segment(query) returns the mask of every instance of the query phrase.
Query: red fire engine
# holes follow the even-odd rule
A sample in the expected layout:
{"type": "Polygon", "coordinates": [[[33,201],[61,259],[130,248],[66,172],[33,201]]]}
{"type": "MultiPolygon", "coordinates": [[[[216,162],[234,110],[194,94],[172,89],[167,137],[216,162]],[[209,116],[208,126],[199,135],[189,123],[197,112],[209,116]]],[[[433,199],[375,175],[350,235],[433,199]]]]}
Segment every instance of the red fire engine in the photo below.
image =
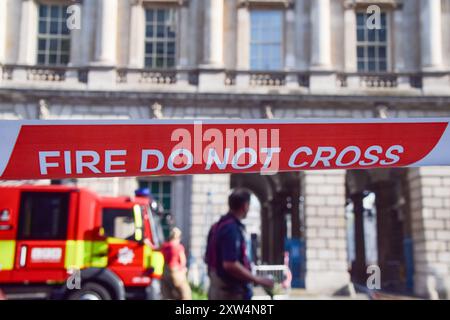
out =
{"type": "Polygon", "coordinates": [[[13,187],[0,187],[0,291],[3,290],[7,298],[29,296],[33,298],[42,297],[54,299],[78,299],[91,300],[137,298],[145,299],[159,298],[159,280],[162,274],[164,261],[162,254],[157,250],[159,246],[157,223],[150,207],[149,197],[101,197],[86,189],[67,186],[17,186],[13,187]]]}

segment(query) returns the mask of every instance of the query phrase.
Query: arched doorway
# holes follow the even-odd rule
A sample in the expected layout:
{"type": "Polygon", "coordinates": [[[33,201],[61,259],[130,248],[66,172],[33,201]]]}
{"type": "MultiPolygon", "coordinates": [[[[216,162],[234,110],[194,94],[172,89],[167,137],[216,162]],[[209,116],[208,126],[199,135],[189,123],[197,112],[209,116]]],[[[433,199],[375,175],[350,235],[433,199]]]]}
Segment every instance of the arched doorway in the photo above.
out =
{"type": "Polygon", "coordinates": [[[367,265],[378,265],[381,272],[381,289],[387,291],[411,293],[413,289],[413,268],[410,211],[408,198],[409,194],[408,189],[407,169],[374,169],[365,171],[359,170],[348,171],[346,179],[347,201],[348,207],[347,214],[351,219],[350,228],[353,228],[352,236],[348,241],[353,252],[349,252],[351,268],[351,276],[353,282],[366,286],[367,270],[367,265]]]}
{"type": "Polygon", "coordinates": [[[248,189],[258,198],[260,205],[261,233],[260,234],[261,254],[259,262],[263,264],[285,264],[285,252],[290,252],[292,246],[295,250],[295,253],[290,255],[290,259],[289,263],[293,274],[293,286],[304,286],[304,272],[303,229],[304,225],[303,220],[301,195],[300,191],[301,183],[301,175],[297,172],[292,173],[279,173],[275,175],[247,174],[233,174],[231,177],[231,188],[243,187],[248,189]]]}

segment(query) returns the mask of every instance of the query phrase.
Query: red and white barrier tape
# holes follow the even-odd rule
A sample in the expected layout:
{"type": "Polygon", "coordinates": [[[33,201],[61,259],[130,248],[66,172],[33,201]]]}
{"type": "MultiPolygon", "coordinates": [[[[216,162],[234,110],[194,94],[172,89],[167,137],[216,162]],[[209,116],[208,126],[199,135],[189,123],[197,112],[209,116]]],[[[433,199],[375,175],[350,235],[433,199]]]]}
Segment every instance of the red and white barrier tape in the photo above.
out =
{"type": "Polygon", "coordinates": [[[217,120],[196,121],[192,120],[178,121],[165,120],[151,121],[0,121],[0,179],[6,180],[25,179],[54,179],[59,178],[131,176],[187,174],[255,172],[267,174],[283,171],[334,169],[360,169],[417,166],[450,165],[450,134],[448,118],[430,118],[426,119],[355,120],[217,120]]]}

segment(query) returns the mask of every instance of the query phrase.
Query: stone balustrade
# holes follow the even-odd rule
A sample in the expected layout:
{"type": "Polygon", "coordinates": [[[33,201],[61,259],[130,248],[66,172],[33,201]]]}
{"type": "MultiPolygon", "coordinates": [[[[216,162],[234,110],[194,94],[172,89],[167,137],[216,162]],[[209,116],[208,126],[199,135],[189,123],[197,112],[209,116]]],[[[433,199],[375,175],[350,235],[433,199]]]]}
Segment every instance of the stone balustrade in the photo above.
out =
{"type": "MultiPolygon", "coordinates": [[[[450,72],[441,73],[437,75],[422,73],[332,73],[336,81],[335,86],[328,87],[330,94],[335,93],[361,90],[361,92],[373,92],[387,90],[393,93],[400,90],[409,90],[416,93],[423,88],[423,78],[431,79],[435,77],[441,81],[441,85],[448,88],[450,93],[450,72]]],[[[111,83],[114,88],[134,89],[145,88],[171,87],[175,90],[185,88],[183,87],[202,90],[198,75],[209,70],[187,69],[144,69],[116,68],[112,67],[108,70],[114,78],[111,83]]],[[[90,85],[90,76],[99,69],[95,67],[86,67],[80,68],[72,67],[38,66],[8,65],[0,65],[0,87],[8,87],[12,85],[27,82],[33,85],[51,83],[53,87],[70,81],[71,85],[90,85]]],[[[264,89],[279,88],[304,88],[314,92],[310,86],[310,80],[317,75],[315,71],[304,72],[290,71],[257,71],[225,70],[222,84],[218,83],[216,87],[219,92],[243,88],[250,90],[260,88],[264,89]]]]}

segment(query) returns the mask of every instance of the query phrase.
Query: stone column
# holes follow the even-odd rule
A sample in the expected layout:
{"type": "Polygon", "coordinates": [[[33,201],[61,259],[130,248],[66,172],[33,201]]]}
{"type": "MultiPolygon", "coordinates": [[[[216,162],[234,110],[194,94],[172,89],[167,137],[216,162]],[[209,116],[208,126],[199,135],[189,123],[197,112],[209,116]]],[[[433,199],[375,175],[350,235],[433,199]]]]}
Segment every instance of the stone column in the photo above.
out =
{"type": "Polygon", "coordinates": [[[219,68],[223,67],[223,25],[224,5],[223,0],[204,0],[204,51],[203,64],[206,66],[219,68]]]}
{"type": "Polygon", "coordinates": [[[442,48],[441,9],[441,0],[421,0],[421,14],[420,18],[421,24],[421,43],[422,69],[426,71],[436,71],[442,69],[443,64],[442,53],[442,48]]]}
{"type": "Polygon", "coordinates": [[[346,3],[344,11],[344,35],[345,41],[344,45],[345,57],[345,72],[352,73],[357,71],[357,54],[356,46],[357,42],[356,33],[356,15],[354,6],[350,3],[346,3]]]}
{"type": "MultiPolygon", "coordinates": [[[[240,5],[237,10],[237,43],[236,50],[238,51],[236,54],[236,69],[241,70],[249,70],[250,64],[250,42],[251,38],[250,29],[251,29],[250,12],[248,7],[244,5],[240,5]]],[[[236,77],[236,85],[240,87],[244,87],[249,85],[249,78],[248,74],[238,74],[236,77]]]]}
{"type": "Polygon", "coordinates": [[[100,89],[104,87],[110,87],[116,83],[116,73],[114,69],[116,64],[117,31],[118,5],[117,0],[97,0],[96,32],[95,47],[94,61],[91,65],[91,69],[89,73],[89,86],[93,88],[100,89]]]}
{"type": "Polygon", "coordinates": [[[37,25],[38,15],[36,3],[32,0],[23,0],[22,3],[20,20],[21,18],[20,29],[20,38],[19,51],[17,64],[30,65],[35,64],[36,60],[37,34],[37,25]]]}
{"type": "MultiPolygon", "coordinates": [[[[178,57],[177,68],[181,69],[185,69],[190,66],[189,51],[189,47],[192,43],[192,39],[190,36],[190,23],[191,23],[190,19],[189,8],[187,4],[179,7],[178,17],[179,25],[178,29],[179,39],[179,48],[178,57]]],[[[189,80],[189,73],[185,71],[177,71],[177,82],[187,85],[189,80]]]]}
{"type": "Polygon", "coordinates": [[[425,74],[423,76],[423,90],[425,94],[438,94],[448,92],[450,89],[450,75],[436,73],[444,70],[443,56],[442,35],[442,27],[441,23],[442,19],[441,0],[421,0],[421,13],[420,17],[421,25],[421,62],[422,70],[425,74]],[[432,73],[427,74],[427,72],[436,72],[432,73]]]}
{"type": "MultiPolygon", "coordinates": [[[[400,73],[405,71],[405,62],[404,39],[404,35],[407,31],[404,27],[404,22],[403,5],[399,5],[393,12],[394,28],[394,62],[393,71],[400,73]]],[[[406,89],[410,88],[410,84],[409,77],[405,76],[398,76],[398,87],[401,89],[406,89]]]]}
{"type": "MultiPolygon", "coordinates": [[[[356,19],[356,15],[354,3],[350,0],[349,0],[344,3],[344,50],[344,69],[346,73],[357,73],[357,41],[356,30],[357,24],[356,19]]],[[[350,88],[359,88],[359,76],[351,75],[347,75],[347,86],[350,88]]]]}
{"type": "Polygon", "coordinates": [[[355,252],[355,259],[352,266],[352,271],[353,281],[362,285],[365,285],[367,277],[366,269],[367,271],[366,262],[365,247],[364,224],[364,211],[363,200],[364,196],[362,193],[358,193],[351,196],[354,208],[353,210],[354,214],[354,230],[355,252]]]}
{"type": "Polygon", "coordinates": [[[97,30],[95,48],[95,65],[111,66],[115,65],[116,61],[117,28],[118,6],[117,0],[98,0],[96,26],[97,30]]]}
{"type": "Polygon", "coordinates": [[[436,299],[441,298],[450,299],[450,167],[423,167],[410,169],[408,173],[412,228],[412,234],[414,249],[414,290],[417,295],[427,298],[436,299]]]}
{"type": "MultiPolygon", "coordinates": [[[[296,38],[295,15],[295,11],[293,7],[289,7],[285,12],[285,34],[284,49],[285,53],[284,60],[284,66],[286,71],[294,71],[296,68],[296,38]]],[[[287,86],[292,87],[297,87],[298,83],[296,74],[289,74],[286,79],[287,86]]]]}
{"type": "Polygon", "coordinates": [[[331,15],[330,0],[316,0],[311,2],[311,21],[312,25],[311,36],[311,63],[310,68],[312,72],[310,79],[310,88],[313,93],[324,91],[328,92],[336,87],[336,76],[331,70],[331,15]]]}
{"type": "Polygon", "coordinates": [[[143,68],[145,63],[144,59],[145,45],[145,11],[142,5],[141,1],[136,0],[130,4],[130,16],[129,49],[129,57],[128,66],[131,68],[143,68]]]}
{"type": "Polygon", "coordinates": [[[305,198],[306,244],[306,290],[327,294],[331,294],[343,288],[348,288],[350,281],[350,276],[348,272],[348,267],[346,247],[345,199],[345,170],[332,170],[328,171],[305,171],[302,185],[305,198]]]}
{"type": "Polygon", "coordinates": [[[403,11],[401,7],[393,11],[394,27],[394,53],[395,59],[394,72],[400,72],[404,71],[405,67],[404,55],[404,50],[403,35],[405,32],[403,21],[404,17],[403,16],[403,11]]]}
{"type": "Polygon", "coordinates": [[[69,7],[70,11],[69,12],[73,15],[78,16],[81,20],[80,25],[80,29],[74,29],[70,30],[71,43],[70,46],[70,57],[69,66],[78,66],[81,64],[82,56],[82,46],[83,48],[82,39],[82,34],[83,30],[82,21],[84,17],[82,12],[83,10],[83,5],[81,1],[73,2],[69,7]]]}
{"type": "Polygon", "coordinates": [[[307,41],[309,30],[309,21],[310,17],[307,11],[307,5],[306,7],[307,0],[296,0],[295,5],[295,22],[296,34],[295,32],[296,41],[293,43],[296,43],[296,65],[297,69],[304,71],[308,70],[310,58],[308,52],[308,41],[307,41]]]}
{"type": "MultiPolygon", "coordinates": [[[[82,25],[84,17],[83,12],[83,5],[81,1],[76,1],[69,6],[71,14],[77,16],[81,19],[80,24],[80,29],[74,29],[70,30],[70,43],[70,60],[68,66],[71,67],[80,67],[82,64],[83,37],[82,35],[83,29],[83,25],[82,25]]],[[[68,70],[66,73],[66,82],[78,82],[78,72],[75,70],[68,70]]]]}
{"type": "Polygon", "coordinates": [[[223,32],[224,0],[203,0],[204,24],[204,39],[203,58],[201,68],[202,70],[199,77],[199,84],[201,89],[211,89],[223,87],[225,79],[223,69],[223,32]]]}
{"type": "MultiPolygon", "coordinates": [[[[23,0],[21,4],[20,25],[20,36],[18,40],[19,42],[19,47],[17,63],[19,65],[33,65],[36,63],[37,35],[38,10],[36,4],[33,0],[23,0]]],[[[17,81],[25,81],[27,78],[27,69],[15,68],[13,72],[13,79],[17,81]]]]}
{"type": "Polygon", "coordinates": [[[6,52],[5,53],[6,47],[6,41],[7,15],[7,11],[6,13],[7,7],[7,1],[0,1],[0,64],[4,63],[5,62],[5,58],[6,52]]]}
{"type": "Polygon", "coordinates": [[[93,1],[83,1],[82,8],[82,39],[81,62],[84,65],[89,65],[93,60],[93,53],[91,49],[95,46],[95,33],[96,27],[94,23],[95,19],[95,15],[96,7],[97,3],[93,1]]]}
{"type": "Polygon", "coordinates": [[[311,2],[311,19],[312,23],[311,42],[311,48],[312,52],[311,61],[311,68],[318,70],[329,69],[331,65],[331,21],[330,0],[316,0],[311,2]]]}

